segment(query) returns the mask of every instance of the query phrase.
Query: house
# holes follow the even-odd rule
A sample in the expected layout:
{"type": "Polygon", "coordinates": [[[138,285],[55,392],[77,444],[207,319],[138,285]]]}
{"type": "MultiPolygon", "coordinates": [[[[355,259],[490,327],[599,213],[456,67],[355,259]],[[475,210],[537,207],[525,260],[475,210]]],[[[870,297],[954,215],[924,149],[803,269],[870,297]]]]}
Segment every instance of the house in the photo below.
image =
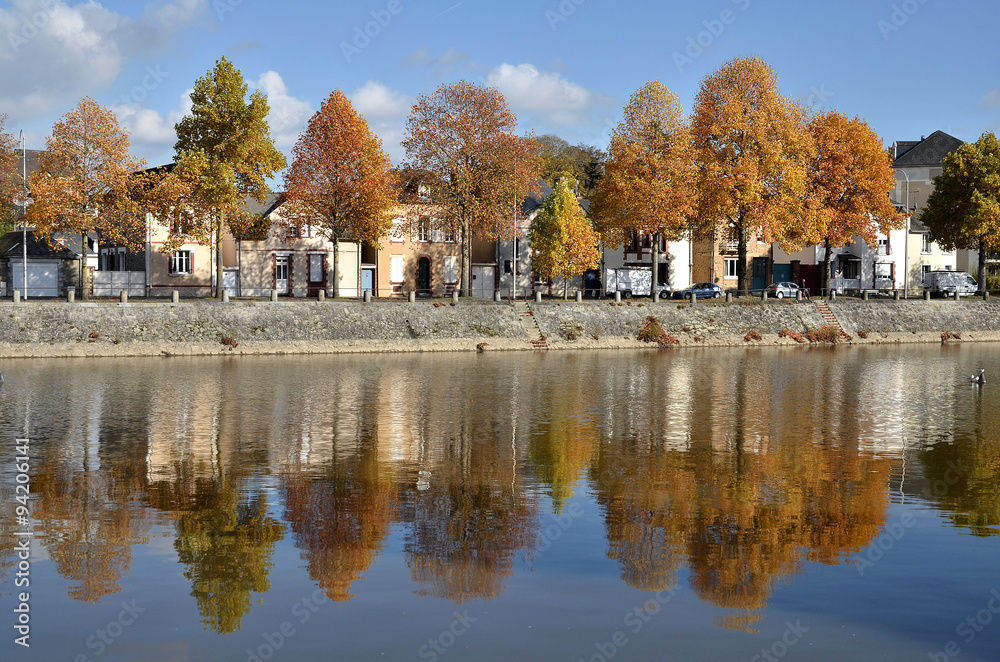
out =
{"type": "Polygon", "coordinates": [[[26,294],[28,298],[63,296],[71,286],[79,292],[79,280],[81,255],[51,237],[48,241],[38,239],[32,230],[9,232],[0,237],[0,288],[5,296],[9,296],[16,290],[26,294]],[[27,276],[27,288],[24,287],[25,271],[27,276]],[[27,258],[25,263],[25,245],[27,258]]]}
{"type": "MultiPolygon", "coordinates": [[[[905,260],[906,229],[898,229],[877,237],[877,245],[870,246],[858,236],[844,246],[831,248],[831,275],[830,288],[839,293],[862,290],[879,290],[884,291],[902,289],[905,260]]],[[[772,247],[772,282],[789,281],[810,289],[813,294],[824,294],[822,273],[826,247],[822,244],[808,246],[791,253],[784,251],[776,242],[772,247]]]]}
{"type": "Polygon", "coordinates": [[[381,249],[362,248],[361,252],[364,283],[366,288],[370,278],[376,283],[377,296],[404,296],[413,291],[418,296],[446,297],[459,288],[462,247],[459,230],[449,227],[440,219],[438,207],[428,199],[402,203],[395,211],[394,225],[388,237],[383,238],[381,249]]]}
{"type": "MultiPolygon", "coordinates": [[[[691,248],[692,282],[712,282],[726,290],[735,291],[738,286],[737,276],[738,240],[734,229],[721,227],[716,229],[712,237],[695,239],[691,248]]],[[[747,242],[747,258],[746,269],[751,278],[751,289],[758,292],[775,280],[772,267],[771,245],[759,236],[747,242]]]]}
{"type": "MultiPolygon", "coordinates": [[[[658,283],[667,285],[670,290],[679,290],[689,287],[693,282],[693,255],[694,243],[688,238],[669,242],[661,236],[659,248],[659,265],[657,279],[658,283]]],[[[640,233],[633,233],[628,243],[616,249],[603,248],[601,270],[605,275],[610,270],[632,267],[640,267],[651,268],[653,255],[653,237],[640,233]]]]}
{"type": "Polygon", "coordinates": [[[893,198],[897,205],[911,212],[904,252],[907,256],[905,274],[901,286],[906,290],[922,288],[922,276],[924,272],[934,270],[957,270],[974,272],[978,263],[978,251],[945,251],[929,240],[928,230],[920,221],[920,212],[934,188],[934,178],[941,174],[944,158],[964,143],[960,140],[941,131],[936,131],[918,141],[896,141],[892,146],[893,165],[897,175],[893,198]]]}
{"type": "MultiPolygon", "coordinates": [[[[299,297],[316,297],[322,290],[328,297],[334,294],[334,243],[315,228],[306,223],[292,224],[282,215],[284,198],[279,193],[269,193],[263,204],[251,199],[247,201],[247,209],[262,220],[262,233],[259,239],[251,236],[237,238],[235,242],[235,265],[223,272],[227,290],[238,296],[269,296],[272,291],[277,291],[278,296],[299,297]]],[[[338,244],[338,295],[344,297],[358,297],[361,293],[361,247],[357,242],[340,240],[338,244]]],[[[224,244],[224,263],[226,255],[224,244]]]]}
{"type": "MultiPolygon", "coordinates": [[[[529,231],[531,224],[537,216],[546,197],[552,193],[552,189],[543,181],[539,180],[534,191],[523,200],[518,214],[512,216],[511,222],[514,228],[514,237],[491,242],[494,252],[492,264],[495,271],[495,288],[503,294],[517,298],[526,298],[533,295],[536,287],[543,288],[543,292],[550,293],[552,284],[536,280],[532,267],[532,254],[529,236],[529,231]]],[[[487,295],[483,286],[481,296],[493,296],[492,289],[487,295]]],[[[556,289],[561,293],[561,278],[560,283],[556,289]]]]}

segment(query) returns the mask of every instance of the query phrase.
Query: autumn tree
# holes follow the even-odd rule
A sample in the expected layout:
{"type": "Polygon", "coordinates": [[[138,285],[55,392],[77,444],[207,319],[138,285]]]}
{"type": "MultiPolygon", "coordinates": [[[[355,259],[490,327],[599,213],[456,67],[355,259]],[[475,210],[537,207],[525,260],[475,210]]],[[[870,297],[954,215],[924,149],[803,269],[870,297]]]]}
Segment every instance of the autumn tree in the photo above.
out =
{"type": "Polygon", "coordinates": [[[598,182],[603,175],[607,154],[599,148],[581,143],[575,146],[552,134],[546,134],[536,138],[541,165],[539,177],[550,186],[555,187],[557,181],[561,178],[575,179],[577,183],[577,191],[583,198],[589,198],[593,193],[598,182]]]}
{"type": "Polygon", "coordinates": [[[811,144],[803,121],[804,111],[799,105],[778,92],[776,75],[766,62],[757,58],[736,58],[703,80],[693,108],[692,132],[697,161],[701,166],[699,193],[698,229],[716,235],[719,230],[730,230],[736,234],[738,245],[737,274],[739,291],[748,292],[751,284],[747,274],[747,244],[759,236],[766,242],[776,241],[790,247],[789,232],[802,218],[801,198],[807,187],[806,162],[811,152],[811,144]]]}
{"type": "Polygon", "coordinates": [[[555,189],[544,201],[529,229],[529,238],[534,254],[532,260],[532,268],[542,279],[547,280],[558,277],[563,279],[563,294],[566,299],[568,283],[572,277],[599,266],[601,257],[598,247],[600,239],[588,220],[571,187],[568,179],[561,179],[556,185],[555,189]]]}
{"type": "Polygon", "coordinates": [[[613,132],[604,178],[599,182],[593,201],[592,212],[606,246],[619,247],[635,233],[653,236],[652,292],[657,292],[660,238],[679,240],[689,224],[689,217],[695,212],[697,195],[697,167],[694,161],[689,128],[676,95],[658,81],[650,81],[634,93],[624,111],[624,117],[613,132]]]}
{"type": "Polygon", "coordinates": [[[20,213],[16,204],[21,201],[22,187],[21,174],[18,170],[19,157],[17,151],[17,143],[15,137],[4,130],[4,126],[7,118],[6,114],[0,113],[0,231],[12,229],[15,221],[20,213]]]}
{"type": "MultiPolygon", "coordinates": [[[[144,222],[133,195],[134,173],[142,168],[144,162],[129,156],[130,141],[127,131],[121,128],[114,112],[85,97],[75,109],[66,114],[54,125],[52,133],[46,140],[46,150],[39,155],[37,172],[28,179],[33,202],[27,209],[27,223],[34,225],[36,235],[44,240],[56,232],[80,234],[81,252],[86,255],[88,234],[98,233],[104,241],[126,246],[131,250],[140,250],[145,239],[144,222]]],[[[83,287],[85,259],[80,261],[80,286],[83,287]]]]}
{"type": "Polygon", "coordinates": [[[980,292],[986,291],[986,261],[988,252],[1000,250],[1000,143],[993,132],[986,132],[974,143],[966,143],[944,158],[942,173],[934,179],[934,188],[919,218],[929,231],[930,238],[946,249],[978,250],[978,278],[980,292]]]}
{"type": "Polygon", "coordinates": [[[285,157],[275,148],[267,120],[270,108],[265,94],[257,89],[246,101],[248,87],[239,71],[224,56],[206,75],[198,79],[191,94],[192,111],[175,126],[177,136],[175,166],[156,187],[153,197],[159,220],[171,230],[161,250],[170,253],[189,241],[216,247],[216,297],[222,298],[223,264],[221,245],[225,230],[240,235],[256,221],[245,207],[248,196],[263,204],[268,188],[266,181],[286,166],[285,157]]]}
{"type": "Polygon", "coordinates": [[[517,119],[498,90],[461,81],[454,84],[440,86],[432,96],[422,95],[413,106],[407,122],[403,144],[412,167],[426,172],[430,178],[431,197],[440,206],[441,220],[453,229],[461,230],[462,254],[460,294],[467,297],[471,288],[471,241],[474,235],[489,240],[511,237],[514,231],[512,218],[520,203],[529,193],[537,176],[539,166],[536,146],[531,136],[521,137],[514,135],[517,119]]]}
{"type": "Polygon", "coordinates": [[[376,246],[392,227],[391,212],[395,204],[393,180],[388,156],[383,152],[380,139],[371,132],[366,121],[357,114],[348,98],[336,89],[314,115],[293,149],[293,162],[285,177],[287,207],[286,222],[293,223],[306,222],[330,239],[334,246],[334,298],[339,297],[339,239],[348,238],[376,246]]]}
{"type": "Polygon", "coordinates": [[[806,214],[790,236],[798,244],[823,242],[825,250],[823,266],[823,290],[829,289],[832,249],[841,247],[858,235],[870,246],[876,246],[879,233],[884,234],[905,224],[905,219],[896,209],[888,194],[895,187],[895,175],[890,154],[883,146],[879,137],[861,118],[850,119],[834,110],[813,116],[808,127],[815,151],[808,163],[808,193],[806,214]]]}

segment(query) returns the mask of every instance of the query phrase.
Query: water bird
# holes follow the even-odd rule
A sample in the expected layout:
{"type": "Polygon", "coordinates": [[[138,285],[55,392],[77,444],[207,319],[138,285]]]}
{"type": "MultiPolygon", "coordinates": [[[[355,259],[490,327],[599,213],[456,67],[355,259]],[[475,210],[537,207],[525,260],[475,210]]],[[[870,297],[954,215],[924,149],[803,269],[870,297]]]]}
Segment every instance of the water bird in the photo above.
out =
{"type": "Polygon", "coordinates": [[[981,368],[977,374],[970,376],[970,382],[975,383],[981,385],[986,383],[985,376],[984,374],[985,370],[981,368]]]}

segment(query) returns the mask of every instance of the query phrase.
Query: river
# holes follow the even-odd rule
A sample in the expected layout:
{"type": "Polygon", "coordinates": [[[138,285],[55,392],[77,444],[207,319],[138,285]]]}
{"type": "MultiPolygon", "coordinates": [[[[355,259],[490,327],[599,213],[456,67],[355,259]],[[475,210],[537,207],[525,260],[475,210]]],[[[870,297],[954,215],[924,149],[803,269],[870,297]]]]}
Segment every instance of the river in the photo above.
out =
{"type": "Polygon", "coordinates": [[[597,662],[608,660],[996,660],[1000,636],[1000,348],[990,343],[936,347],[788,348],[401,355],[121,359],[1,360],[0,405],[0,608],[7,616],[0,640],[2,660],[291,660],[555,660],[597,662]],[[994,381],[978,387],[967,379],[982,366],[994,381]]]}

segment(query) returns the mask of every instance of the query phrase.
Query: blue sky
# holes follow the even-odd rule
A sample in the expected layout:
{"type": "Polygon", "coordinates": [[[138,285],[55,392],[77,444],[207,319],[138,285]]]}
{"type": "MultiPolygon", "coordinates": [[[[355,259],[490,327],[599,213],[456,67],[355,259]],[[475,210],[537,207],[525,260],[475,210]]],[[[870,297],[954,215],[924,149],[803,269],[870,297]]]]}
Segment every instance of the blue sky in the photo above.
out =
{"type": "Polygon", "coordinates": [[[111,0],[80,2],[60,0],[0,1],[0,112],[7,113],[6,131],[26,130],[27,147],[41,149],[54,122],[86,95],[115,110],[132,135],[133,153],[153,164],[169,162],[173,155],[173,126],[187,110],[187,92],[223,55],[233,61],[251,85],[266,92],[272,105],[272,133],[286,155],[310,117],[334,88],[344,91],[383,139],[385,149],[397,164],[406,157],[399,144],[407,114],[416,97],[460,79],[497,86],[505,94],[523,129],[604,147],[629,95],[648,80],[659,79],[677,94],[687,113],[703,78],[733,57],[756,55],[774,66],[782,92],[814,106],[865,118],[888,146],[895,140],[914,140],[940,129],[966,141],[1000,127],[1000,45],[996,35],[1000,6],[995,0],[853,0],[830,2],[779,0],[722,0],[644,3],[627,0],[507,0],[367,0],[359,2],[266,2],[262,0],[111,0]]]}

